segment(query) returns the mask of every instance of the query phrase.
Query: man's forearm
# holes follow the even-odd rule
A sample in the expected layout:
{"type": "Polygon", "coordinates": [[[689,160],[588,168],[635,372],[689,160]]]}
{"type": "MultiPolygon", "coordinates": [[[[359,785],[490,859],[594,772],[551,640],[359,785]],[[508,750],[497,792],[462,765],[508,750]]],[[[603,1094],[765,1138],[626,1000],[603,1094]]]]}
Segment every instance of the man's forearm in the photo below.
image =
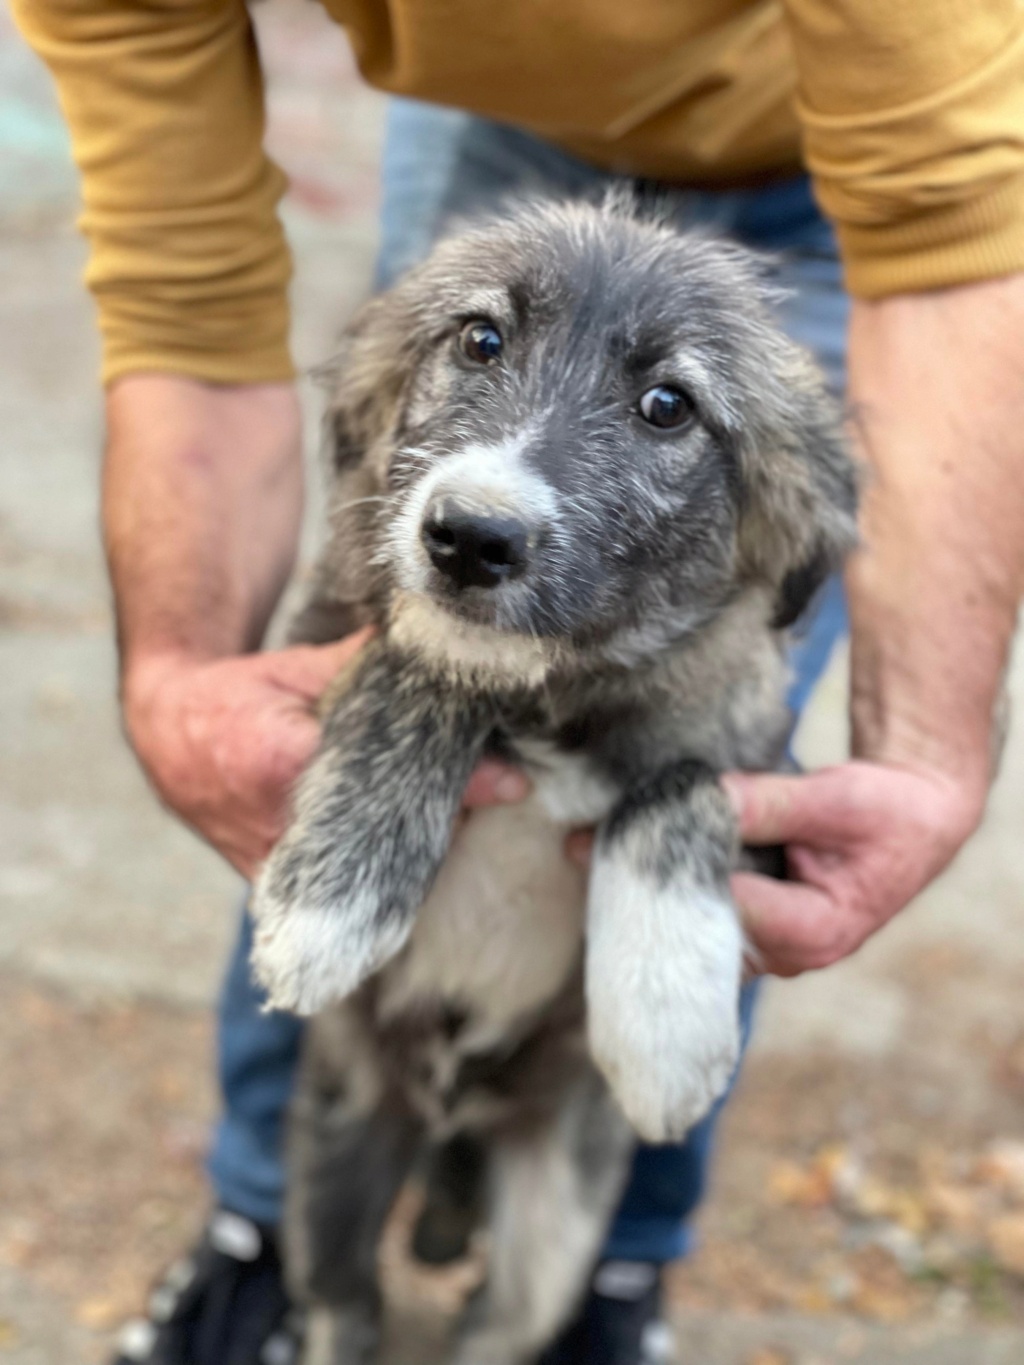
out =
{"type": "Polygon", "coordinates": [[[107,397],[108,440],[103,481],[104,534],[116,602],[122,666],[126,683],[139,671],[176,657],[210,659],[243,652],[257,646],[293,563],[301,514],[303,488],[297,396],[288,384],[218,388],[175,376],[137,374],[114,384],[107,397]]]}
{"type": "Polygon", "coordinates": [[[113,385],[107,400],[108,434],[103,493],[104,532],[117,610],[125,727],[140,760],[160,797],[247,876],[283,832],[290,787],[315,748],[319,732],[312,711],[316,698],[342,660],[301,651],[236,657],[256,648],[293,562],[301,513],[302,483],[299,415],[294,391],[287,385],[216,387],[168,375],[137,375],[113,385]]]}
{"type": "Polygon", "coordinates": [[[850,567],[849,586],[853,630],[852,707],[854,753],[857,757],[943,773],[972,794],[980,809],[991,774],[992,725],[1024,583],[1024,277],[1014,277],[937,293],[854,303],[850,342],[850,391],[855,427],[867,465],[862,549],[850,567]]]}

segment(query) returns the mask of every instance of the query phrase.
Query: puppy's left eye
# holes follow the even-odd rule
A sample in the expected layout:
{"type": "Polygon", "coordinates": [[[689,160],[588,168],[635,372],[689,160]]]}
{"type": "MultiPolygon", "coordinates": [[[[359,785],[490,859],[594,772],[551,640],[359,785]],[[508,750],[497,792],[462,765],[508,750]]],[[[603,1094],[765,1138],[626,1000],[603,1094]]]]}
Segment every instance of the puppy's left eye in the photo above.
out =
{"type": "Polygon", "coordinates": [[[677,428],[685,424],[693,416],[694,408],[692,400],[682,391],[667,385],[658,385],[645,392],[639,400],[639,411],[644,420],[654,427],[665,429],[677,428]]]}
{"type": "Polygon", "coordinates": [[[459,339],[460,349],[467,358],[476,363],[487,365],[495,363],[501,356],[503,348],[503,340],[501,334],[493,324],[480,320],[468,322],[462,329],[459,339]]]}

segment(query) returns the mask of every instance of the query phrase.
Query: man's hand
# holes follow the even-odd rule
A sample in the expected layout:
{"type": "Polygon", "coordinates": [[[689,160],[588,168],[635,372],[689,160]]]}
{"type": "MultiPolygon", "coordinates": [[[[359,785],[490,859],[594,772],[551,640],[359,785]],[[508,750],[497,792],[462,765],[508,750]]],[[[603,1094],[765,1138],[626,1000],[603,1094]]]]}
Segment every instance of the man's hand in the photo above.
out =
{"type": "Polygon", "coordinates": [[[200,662],[174,659],[154,661],[134,674],[125,694],[125,722],[137,755],[162,800],[226,858],[244,876],[249,879],[286,827],[291,789],[316,749],[319,729],[315,715],[316,701],[334,676],[358,650],[366,637],[361,633],[332,646],[290,648],[276,652],[200,662]]]}
{"type": "Polygon", "coordinates": [[[943,776],[859,761],[798,777],[731,774],[723,780],[737,811],[743,842],[754,845],[786,844],[789,881],[783,882],[746,872],[733,877],[733,890],[751,946],[751,968],[785,977],[830,965],[854,952],[942,871],[977,824],[981,810],[958,785],[943,776]]]}
{"type": "MultiPolygon", "coordinates": [[[[203,662],[175,659],[158,660],[135,672],[125,697],[126,724],[137,754],[163,801],[249,880],[287,826],[292,788],[316,750],[319,734],[315,705],[328,684],[365,643],[369,632],[361,632],[332,645],[297,647],[261,654],[203,662]]],[[[525,775],[501,763],[487,762],[479,766],[464,796],[467,807],[520,800],[529,788],[525,775]]]]}
{"type": "MultiPolygon", "coordinates": [[[[983,805],[943,775],[856,761],[800,776],[729,773],[722,779],[737,814],[743,842],[750,845],[786,845],[788,881],[750,873],[734,873],[732,887],[750,947],[749,970],[789,977],[831,965],[854,952],[946,868],[979,822],[983,805]]],[[[578,830],[567,838],[567,855],[580,866],[589,867],[593,846],[593,832],[578,830]]]]}

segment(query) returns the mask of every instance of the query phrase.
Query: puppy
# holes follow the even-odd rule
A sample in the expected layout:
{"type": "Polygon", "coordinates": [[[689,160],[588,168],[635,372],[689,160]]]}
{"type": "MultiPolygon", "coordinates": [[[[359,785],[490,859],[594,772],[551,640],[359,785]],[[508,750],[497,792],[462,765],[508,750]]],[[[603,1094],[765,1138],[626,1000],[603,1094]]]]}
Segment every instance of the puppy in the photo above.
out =
{"type": "Polygon", "coordinates": [[[454,236],[353,321],[336,368],[330,422],[330,537],[295,638],[328,640],[370,621],[379,631],[324,701],[321,750],[298,788],[294,821],[264,867],[255,891],[255,970],[275,1007],[316,1014],[297,1106],[291,1244],[293,1277],[321,1312],[321,1359],[337,1363],[375,1359],[380,1309],[375,1267],[377,1237],[396,1191],[425,1148],[433,1153],[436,1195],[416,1235],[423,1249],[445,1242],[454,1207],[485,1217],[492,1232],[488,1278],[452,1350],[458,1365],[518,1365],[535,1359],[573,1310],[621,1188],[633,1132],[653,1142],[679,1138],[723,1095],[737,1062],[743,938],[728,883],[739,856],[736,825],[717,776],[725,770],[777,768],[787,745],[785,632],[855,541],[856,477],[819,374],[772,320],[770,290],[740,249],[644,220],[612,201],[603,206],[530,205],[454,236]],[[529,801],[457,821],[461,795],[475,762],[489,752],[523,765],[535,784],[529,801]],[[563,858],[566,830],[598,826],[589,880],[563,858]],[[486,1194],[458,1189],[468,1169],[479,1170],[486,1194]]]}

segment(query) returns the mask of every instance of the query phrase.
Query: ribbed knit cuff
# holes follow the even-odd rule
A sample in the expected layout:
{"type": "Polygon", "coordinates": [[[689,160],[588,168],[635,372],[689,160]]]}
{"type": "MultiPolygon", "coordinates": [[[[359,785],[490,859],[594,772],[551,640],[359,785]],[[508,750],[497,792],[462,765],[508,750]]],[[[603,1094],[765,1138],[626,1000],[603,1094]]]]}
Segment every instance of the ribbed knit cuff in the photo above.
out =
{"type": "Polygon", "coordinates": [[[296,374],[288,346],[291,323],[288,295],[290,256],[283,249],[270,252],[258,276],[248,265],[235,272],[193,272],[183,278],[153,275],[97,283],[87,279],[98,306],[103,349],[102,378],[105,385],[130,372],[169,372],[221,384],[266,383],[289,380],[296,374]]]}
{"type": "MultiPolygon", "coordinates": [[[[1024,175],[1002,181],[995,189],[963,201],[920,212],[899,221],[868,225],[837,221],[836,226],[848,290],[854,295],[870,299],[903,292],[919,292],[970,283],[1024,271],[1024,175]]],[[[821,196],[827,207],[827,192],[821,196]]]]}
{"type": "Polygon", "coordinates": [[[223,353],[162,347],[106,347],[101,370],[101,382],[106,386],[126,375],[136,373],[164,373],[180,375],[215,384],[250,384],[285,382],[294,378],[296,371],[287,347],[278,345],[252,350],[239,349],[223,353]]]}

